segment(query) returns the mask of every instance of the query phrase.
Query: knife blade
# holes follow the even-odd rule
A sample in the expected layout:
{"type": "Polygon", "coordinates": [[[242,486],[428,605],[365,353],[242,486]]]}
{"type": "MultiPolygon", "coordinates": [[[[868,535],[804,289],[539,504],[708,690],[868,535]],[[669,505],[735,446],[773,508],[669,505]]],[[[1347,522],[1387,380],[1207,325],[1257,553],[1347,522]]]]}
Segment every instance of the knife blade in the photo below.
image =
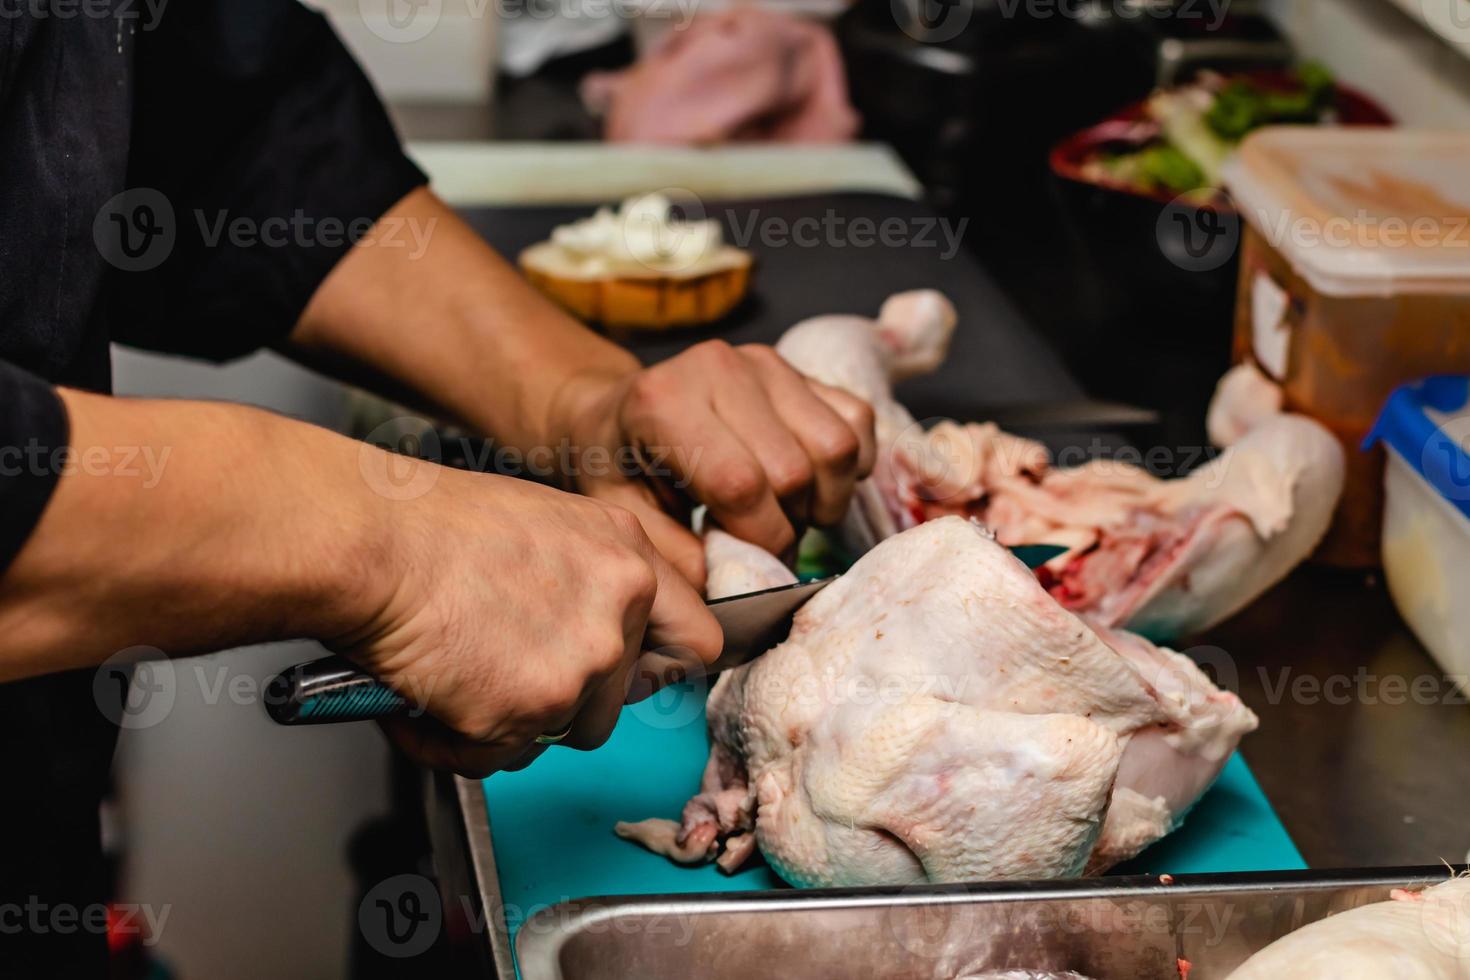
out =
{"type": "MultiPolygon", "coordinates": [[[[412,706],[405,698],[342,656],[329,656],[292,667],[278,674],[267,684],[265,702],[268,715],[277,723],[289,726],[364,721],[407,713],[412,706]]],[[[836,576],[708,601],[707,606],[724,631],[722,653],[706,673],[713,674],[746,663],[778,644],[786,636],[797,608],[836,579],[836,576]]]]}
{"type": "Polygon", "coordinates": [[[960,421],[993,422],[1003,429],[1076,429],[1081,430],[1142,428],[1161,424],[1161,414],[1156,410],[1120,402],[1092,399],[1058,401],[1010,403],[988,405],[941,398],[931,398],[926,400],[916,400],[915,405],[922,413],[921,417],[954,419],[960,421]]]}

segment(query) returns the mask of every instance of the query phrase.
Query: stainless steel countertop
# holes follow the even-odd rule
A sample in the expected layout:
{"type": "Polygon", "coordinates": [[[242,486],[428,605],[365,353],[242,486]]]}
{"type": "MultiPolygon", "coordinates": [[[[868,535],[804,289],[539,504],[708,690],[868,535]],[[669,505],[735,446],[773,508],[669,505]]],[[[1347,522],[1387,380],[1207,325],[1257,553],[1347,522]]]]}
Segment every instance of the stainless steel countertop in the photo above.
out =
{"type": "MultiPolygon", "coordinates": [[[[1380,582],[1367,575],[1304,567],[1239,615],[1196,641],[1196,650],[1262,719],[1260,729],[1246,738],[1241,749],[1288,830],[1312,868],[1380,867],[1463,863],[1470,845],[1470,785],[1459,771],[1470,743],[1470,712],[1465,699],[1402,624],[1380,582]]],[[[985,330],[966,335],[967,341],[1010,339],[998,349],[973,350],[961,343],[946,370],[963,377],[965,391],[986,390],[986,402],[1071,397],[1077,390],[978,271],[966,288],[981,290],[969,300],[986,313],[985,330]],[[1020,365],[1030,365],[1019,388],[1013,376],[1020,365]]],[[[481,837],[464,830],[483,821],[483,796],[474,807],[478,784],[440,789],[434,805],[449,811],[451,834],[435,833],[436,862],[463,872],[494,866],[481,837]]],[[[803,253],[794,253],[769,270],[767,285],[775,297],[779,272],[790,272],[803,253]]],[[[771,340],[790,319],[745,327],[756,336],[741,338],[771,340]]],[[[904,396],[918,402],[935,393],[916,380],[904,396]]],[[[513,215],[505,213],[486,227],[510,235],[513,215]]],[[[860,293],[867,285],[860,270],[853,269],[849,288],[860,293]]],[[[858,308],[877,307],[874,297],[848,297],[858,308]]]]}
{"type": "MultiPolygon", "coordinates": [[[[1305,858],[1314,869],[1391,867],[1465,863],[1470,831],[1463,818],[1470,809],[1470,788],[1459,772],[1470,738],[1470,711],[1463,696],[1401,623],[1381,584],[1370,575],[1304,567],[1245,611],[1189,647],[1261,716],[1261,728],[1245,740],[1242,751],[1305,858]]],[[[436,863],[454,879],[452,891],[492,910],[501,906],[482,790],[478,782],[440,777],[431,807],[441,813],[434,836],[436,863]]],[[[493,975],[497,964],[503,972],[510,962],[508,938],[494,913],[479,920],[490,927],[468,937],[462,953],[480,965],[465,975],[493,975]]]]}
{"type": "Polygon", "coordinates": [[[1470,848],[1470,782],[1464,779],[1464,761],[1470,754],[1470,710],[1466,700],[1403,624],[1380,581],[1373,576],[1306,567],[1203,639],[1226,652],[1238,673],[1238,693],[1261,718],[1260,730],[1243,740],[1243,753],[1306,860],[1314,868],[1463,863],[1470,848]]]}

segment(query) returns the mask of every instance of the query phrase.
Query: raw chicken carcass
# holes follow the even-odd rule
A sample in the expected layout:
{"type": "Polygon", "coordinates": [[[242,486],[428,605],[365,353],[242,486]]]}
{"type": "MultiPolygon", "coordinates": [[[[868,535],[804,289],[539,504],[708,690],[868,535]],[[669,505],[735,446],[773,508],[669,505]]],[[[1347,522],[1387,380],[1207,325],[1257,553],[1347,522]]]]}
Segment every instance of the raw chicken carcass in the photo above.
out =
{"type": "Polygon", "coordinates": [[[1045,446],[1003,432],[991,423],[942,423],[925,432],[892,396],[891,382],[940,364],[956,319],[952,306],[936,291],[919,291],[891,296],[876,321],[854,316],[819,316],[794,325],[775,347],[795,368],[872,402],[878,423],[879,463],[860,491],[841,532],[848,546],[859,553],[893,534],[935,517],[952,514],[979,518],[1006,544],[1062,544],[1069,548],[1041,571],[1050,592],[1067,607],[1107,626],[1126,626],[1162,638],[1184,635],[1220,622],[1272,585],[1309,554],[1326,530],[1341,491],[1344,463],[1341,447],[1326,429],[1302,416],[1275,414],[1252,378],[1236,374],[1228,387],[1236,410],[1216,412],[1235,445],[1185,479],[1164,481],[1123,462],[1100,460],[1069,469],[1052,469],[1045,446]]]}
{"type": "Polygon", "coordinates": [[[1210,439],[1217,446],[1229,446],[1240,440],[1246,433],[1283,411],[1284,394],[1281,388],[1267,377],[1252,361],[1245,361],[1229,369],[1218,383],[1207,412],[1206,427],[1210,439]]]}
{"type": "Polygon", "coordinates": [[[1106,625],[1121,625],[1159,638],[1189,635],[1231,616],[1284,576],[1310,553],[1326,531],[1342,487],[1345,463],[1340,445],[1322,426],[1302,416],[1282,413],[1260,424],[1214,460],[1182,479],[1160,481],[1128,466],[1127,477],[1096,476],[1094,470],[1120,465],[1097,462],[1042,478],[1039,485],[1065,500],[1090,500],[1101,520],[1082,527],[1059,525],[1058,532],[1093,531],[1096,539],[1049,562],[1042,574],[1052,592],[1065,606],[1106,625]]]}
{"type": "MultiPolygon", "coordinates": [[[[1213,779],[1255,718],[1233,695],[1217,690],[1189,659],[1126,633],[1096,630],[1055,602],[1026,567],[973,521],[947,516],[883,541],[797,613],[789,639],[753,662],[720,676],[707,707],[712,749],[699,794],[687,804],[681,821],[657,820],[618,825],[618,833],[679,861],[715,859],[728,871],[740,866],[757,845],[779,875],[806,886],[871,885],[1073,875],[1127,858],[1168,831],[1213,779]]],[[[761,565],[750,547],[713,531],[707,552],[713,562],[738,562],[734,576],[712,564],[709,581],[768,586],[792,580],[784,568],[761,565]]]]}
{"type": "Polygon", "coordinates": [[[1458,877],[1423,891],[1395,891],[1391,899],[1333,915],[1298,929],[1257,953],[1230,975],[1230,980],[1430,980],[1463,980],[1470,975],[1470,878],[1458,877]]]}

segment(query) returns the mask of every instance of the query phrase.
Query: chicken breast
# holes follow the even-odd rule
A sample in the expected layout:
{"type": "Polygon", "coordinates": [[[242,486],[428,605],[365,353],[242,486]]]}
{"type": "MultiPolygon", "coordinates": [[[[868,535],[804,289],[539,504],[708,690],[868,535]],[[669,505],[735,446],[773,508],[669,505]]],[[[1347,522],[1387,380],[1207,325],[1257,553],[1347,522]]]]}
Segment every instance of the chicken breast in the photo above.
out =
{"type": "Polygon", "coordinates": [[[1230,980],[1464,980],[1470,976],[1470,878],[1458,877],[1420,892],[1398,891],[1388,900],[1337,914],[1298,929],[1260,951],[1230,975],[1230,980]]]}

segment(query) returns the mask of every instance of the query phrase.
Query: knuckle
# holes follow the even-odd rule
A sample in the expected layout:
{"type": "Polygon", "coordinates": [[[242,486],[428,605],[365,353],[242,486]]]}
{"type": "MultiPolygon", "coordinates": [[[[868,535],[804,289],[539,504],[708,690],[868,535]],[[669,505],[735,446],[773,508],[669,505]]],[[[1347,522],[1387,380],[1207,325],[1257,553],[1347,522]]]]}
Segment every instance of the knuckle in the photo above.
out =
{"type": "Polygon", "coordinates": [[[713,479],[712,494],[719,503],[735,512],[744,512],[754,509],[764,500],[768,487],[765,475],[753,462],[731,461],[719,464],[712,475],[713,479]]]}
{"type": "Polygon", "coordinates": [[[859,432],[869,434],[873,433],[876,423],[876,415],[872,406],[865,400],[853,397],[850,401],[850,407],[847,412],[849,420],[859,432]]]}
{"type": "Polygon", "coordinates": [[[768,474],[771,486],[778,497],[785,497],[799,492],[810,486],[814,478],[813,468],[809,460],[803,455],[799,457],[794,455],[777,462],[772,463],[768,474]]]}
{"type": "Polygon", "coordinates": [[[527,704],[529,720],[537,735],[549,725],[553,725],[572,714],[575,709],[581,693],[581,685],[560,680],[554,681],[549,680],[530,697],[527,704]]]}
{"type": "Polygon", "coordinates": [[[736,360],[738,356],[735,349],[729,342],[722,339],[712,339],[703,342],[691,348],[690,352],[693,357],[716,365],[727,366],[736,360]]]}
{"type": "MultiPolygon", "coordinates": [[[[592,587],[598,589],[604,600],[597,605],[601,612],[594,616],[590,627],[595,631],[610,623],[615,626],[621,638],[623,629],[641,617],[646,617],[654,602],[658,591],[658,575],[652,563],[641,556],[624,550],[615,550],[603,554],[598,561],[600,566],[592,580],[592,587]]],[[[592,638],[598,650],[604,646],[601,632],[593,632],[592,638]]]]}
{"type": "Polygon", "coordinates": [[[857,428],[871,428],[875,420],[875,413],[871,404],[865,399],[859,397],[844,389],[821,384],[820,390],[835,412],[850,424],[857,428]]]}
{"type": "Polygon", "coordinates": [[[770,345],[760,344],[745,344],[737,348],[738,352],[748,360],[763,366],[777,367],[790,369],[783,358],[770,345]]]}
{"type": "Polygon", "coordinates": [[[477,715],[460,720],[451,726],[454,731],[475,742],[482,743],[493,741],[501,732],[501,719],[477,715]]]}
{"type": "Polygon", "coordinates": [[[848,427],[833,427],[832,431],[823,435],[817,450],[818,456],[822,463],[834,468],[849,468],[855,464],[859,455],[861,444],[857,434],[848,427]]]}
{"type": "Polygon", "coordinates": [[[602,504],[603,512],[618,536],[623,540],[629,542],[636,548],[642,548],[646,536],[645,531],[639,518],[630,510],[614,505],[602,504]]]}
{"type": "Polygon", "coordinates": [[[612,674],[621,668],[627,655],[627,650],[620,632],[615,636],[589,646],[586,663],[587,670],[590,677],[602,678],[612,674]]]}
{"type": "Polygon", "coordinates": [[[657,590],[657,575],[651,564],[639,555],[625,552],[609,563],[609,575],[618,598],[626,605],[640,602],[651,601],[657,590]]]}
{"type": "Polygon", "coordinates": [[[628,408],[636,414],[645,414],[663,405],[672,393],[668,372],[656,367],[639,372],[629,385],[627,398],[628,408]]]}

